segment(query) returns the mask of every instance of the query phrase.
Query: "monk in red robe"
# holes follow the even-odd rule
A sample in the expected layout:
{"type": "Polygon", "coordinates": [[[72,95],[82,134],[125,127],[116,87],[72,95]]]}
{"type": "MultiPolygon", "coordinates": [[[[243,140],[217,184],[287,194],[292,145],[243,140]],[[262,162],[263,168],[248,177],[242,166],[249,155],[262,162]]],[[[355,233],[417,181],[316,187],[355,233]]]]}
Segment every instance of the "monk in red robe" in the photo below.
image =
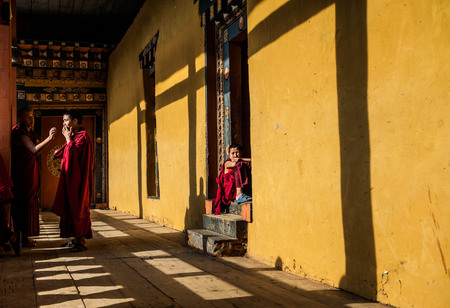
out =
{"type": "Polygon", "coordinates": [[[12,207],[12,211],[16,235],[20,238],[20,231],[22,234],[22,247],[34,247],[36,244],[27,237],[39,235],[39,212],[38,195],[40,184],[39,169],[37,159],[39,153],[55,138],[56,132],[56,127],[50,129],[48,137],[40,143],[37,142],[37,134],[33,131],[34,123],[33,111],[27,108],[23,108],[18,113],[19,124],[15,125],[12,129],[12,146],[11,150],[12,158],[11,162],[12,168],[11,174],[14,185],[13,191],[15,198],[12,207]]]}
{"type": "Polygon", "coordinates": [[[90,217],[90,205],[92,197],[93,177],[93,150],[91,140],[85,129],[81,127],[82,121],[82,116],[77,110],[67,110],[63,117],[63,126],[62,133],[66,139],[66,144],[54,154],[54,158],[62,158],[61,163],[61,170],[59,182],[52,210],[56,214],[60,217],[60,236],[63,238],[73,237],[75,238],[62,246],[71,247],[71,252],[79,252],[87,250],[85,243],[86,239],[92,238],[91,222],[90,217]]]}
{"type": "Polygon", "coordinates": [[[216,216],[227,209],[232,201],[239,203],[251,201],[253,199],[244,193],[244,187],[249,184],[250,180],[249,171],[251,167],[251,160],[248,158],[241,158],[242,147],[236,143],[229,146],[227,153],[229,157],[221,167],[219,176],[216,180],[218,184],[218,188],[216,198],[213,203],[213,211],[216,216]]]}

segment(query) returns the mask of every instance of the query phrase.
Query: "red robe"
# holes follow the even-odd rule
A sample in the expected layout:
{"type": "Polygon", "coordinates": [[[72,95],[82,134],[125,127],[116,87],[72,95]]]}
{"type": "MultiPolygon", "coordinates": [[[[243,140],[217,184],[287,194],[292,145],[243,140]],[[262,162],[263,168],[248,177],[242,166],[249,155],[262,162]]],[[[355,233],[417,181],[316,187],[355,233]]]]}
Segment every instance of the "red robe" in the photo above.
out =
{"type": "Polygon", "coordinates": [[[246,169],[251,167],[251,162],[238,161],[233,169],[231,169],[226,173],[224,173],[225,168],[224,166],[227,161],[231,161],[228,158],[220,168],[220,173],[216,180],[218,184],[218,188],[217,192],[216,197],[213,204],[213,213],[217,215],[233,202],[236,198],[236,187],[242,188],[245,185],[249,183],[249,178],[248,173],[246,169]]]}
{"type": "Polygon", "coordinates": [[[61,170],[59,182],[52,210],[56,214],[61,217],[60,224],[60,236],[64,238],[71,237],[81,237],[92,238],[91,222],[90,217],[90,205],[92,197],[93,177],[93,153],[92,144],[88,134],[83,128],[73,136],[71,141],[55,152],[54,157],[61,158],[61,170]]]}
{"type": "Polygon", "coordinates": [[[13,185],[13,183],[5,163],[1,155],[0,156],[0,245],[8,241],[13,234],[10,227],[7,225],[11,222],[9,214],[9,204],[12,200],[13,196],[11,189],[13,185]]]}
{"type": "Polygon", "coordinates": [[[39,236],[39,211],[38,196],[40,184],[39,169],[37,159],[37,155],[29,151],[23,144],[21,140],[23,135],[27,136],[35,145],[37,142],[37,137],[34,131],[28,131],[26,127],[21,124],[17,124],[12,128],[11,169],[11,173],[14,186],[14,190],[15,199],[12,210],[16,227],[24,232],[24,236],[39,236]]]}
{"type": "Polygon", "coordinates": [[[1,155],[0,156],[0,206],[4,205],[8,203],[12,200],[13,196],[11,189],[13,185],[13,183],[5,163],[1,155]]]}

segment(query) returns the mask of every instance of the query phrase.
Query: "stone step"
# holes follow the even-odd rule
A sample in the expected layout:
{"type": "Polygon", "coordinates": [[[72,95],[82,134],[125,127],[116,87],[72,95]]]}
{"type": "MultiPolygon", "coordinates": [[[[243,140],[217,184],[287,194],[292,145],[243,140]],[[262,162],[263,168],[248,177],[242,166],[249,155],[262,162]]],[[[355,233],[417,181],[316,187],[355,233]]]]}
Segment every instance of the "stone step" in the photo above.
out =
{"type": "Polygon", "coordinates": [[[248,222],[241,219],[241,216],[233,214],[208,215],[204,214],[203,217],[203,228],[209,230],[216,232],[220,234],[229,236],[235,238],[242,238],[247,237],[247,226],[248,222]]]}
{"type": "MultiPolygon", "coordinates": [[[[240,215],[242,219],[248,222],[252,222],[252,202],[240,203],[239,204],[234,202],[232,202],[229,207],[228,212],[232,214],[240,215]]],[[[208,214],[212,214],[212,207],[213,201],[214,200],[210,199],[209,200],[205,200],[205,212],[208,216],[208,214]]]]}
{"type": "Polygon", "coordinates": [[[245,238],[237,239],[229,236],[223,235],[213,231],[204,229],[195,229],[193,230],[187,230],[188,236],[188,245],[195,248],[200,250],[210,255],[215,256],[241,256],[245,255],[246,251],[246,246],[247,242],[245,238]]]}

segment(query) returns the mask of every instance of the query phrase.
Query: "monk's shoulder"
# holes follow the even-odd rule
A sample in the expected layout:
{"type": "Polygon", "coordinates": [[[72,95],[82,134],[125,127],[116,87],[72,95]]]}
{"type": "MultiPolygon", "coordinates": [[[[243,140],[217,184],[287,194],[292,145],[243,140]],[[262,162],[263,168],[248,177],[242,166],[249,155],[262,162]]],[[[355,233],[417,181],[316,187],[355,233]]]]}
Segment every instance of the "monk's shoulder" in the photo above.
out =
{"type": "Polygon", "coordinates": [[[86,132],[87,131],[79,131],[74,137],[74,141],[78,143],[83,143],[90,139],[89,138],[86,132]]]}

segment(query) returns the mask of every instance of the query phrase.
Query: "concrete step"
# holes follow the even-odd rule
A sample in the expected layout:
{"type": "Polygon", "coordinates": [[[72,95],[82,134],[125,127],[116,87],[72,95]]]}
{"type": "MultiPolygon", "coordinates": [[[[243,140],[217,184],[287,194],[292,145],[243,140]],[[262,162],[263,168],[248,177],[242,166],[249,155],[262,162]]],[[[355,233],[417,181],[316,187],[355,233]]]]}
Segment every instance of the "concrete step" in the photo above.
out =
{"type": "Polygon", "coordinates": [[[248,222],[241,219],[241,216],[233,214],[208,215],[204,214],[203,217],[203,228],[209,230],[216,232],[220,234],[229,236],[235,238],[247,238],[247,226],[248,222]]]}
{"type": "MultiPolygon", "coordinates": [[[[242,219],[248,222],[252,222],[252,202],[240,203],[240,204],[233,202],[232,202],[229,207],[228,212],[232,214],[240,215],[242,219]]],[[[212,214],[212,207],[213,201],[214,200],[210,199],[209,200],[205,200],[205,212],[208,216],[208,214],[212,214]]]]}
{"type": "Polygon", "coordinates": [[[213,256],[240,256],[245,255],[246,251],[246,246],[247,242],[245,238],[237,239],[229,236],[223,235],[213,231],[204,229],[195,229],[193,230],[187,230],[188,236],[188,245],[195,248],[205,252],[206,253],[213,256]]]}

